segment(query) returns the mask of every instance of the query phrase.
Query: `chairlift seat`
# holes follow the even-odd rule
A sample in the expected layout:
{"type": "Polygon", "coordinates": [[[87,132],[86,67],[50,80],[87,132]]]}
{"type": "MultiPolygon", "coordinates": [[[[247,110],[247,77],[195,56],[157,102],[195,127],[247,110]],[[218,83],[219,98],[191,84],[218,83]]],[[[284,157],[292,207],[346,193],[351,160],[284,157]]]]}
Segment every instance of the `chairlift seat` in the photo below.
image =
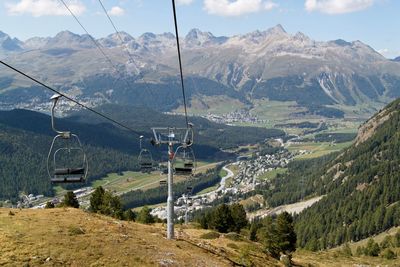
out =
{"type": "Polygon", "coordinates": [[[140,166],[143,167],[150,167],[150,169],[153,165],[151,162],[149,163],[140,163],[140,166]]]}
{"type": "Polygon", "coordinates": [[[188,162],[190,163],[184,163],[184,167],[187,168],[193,168],[194,166],[193,162],[188,162]]]}
{"type": "Polygon", "coordinates": [[[192,168],[182,167],[175,167],[175,173],[178,175],[191,175],[192,173],[192,168]]]}
{"type": "Polygon", "coordinates": [[[85,173],[85,169],[83,168],[58,168],[56,169],[55,169],[54,173],[56,176],[59,175],[83,175],[85,173]]]}
{"type": "Polygon", "coordinates": [[[85,181],[84,179],[84,175],[81,175],[77,176],[55,176],[51,178],[51,183],[55,184],[62,183],[81,183],[85,181]]]}

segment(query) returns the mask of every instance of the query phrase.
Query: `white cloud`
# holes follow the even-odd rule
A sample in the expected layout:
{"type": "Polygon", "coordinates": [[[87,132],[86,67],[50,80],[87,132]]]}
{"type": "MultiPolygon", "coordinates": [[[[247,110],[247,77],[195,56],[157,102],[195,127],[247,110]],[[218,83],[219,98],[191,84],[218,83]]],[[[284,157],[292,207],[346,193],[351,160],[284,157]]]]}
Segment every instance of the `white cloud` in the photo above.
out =
{"type": "Polygon", "coordinates": [[[264,2],[263,0],[204,0],[204,9],[210,14],[218,15],[223,16],[240,16],[246,14],[258,12],[262,10],[270,10],[278,6],[277,4],[272,1],[268,1],[264,2]]]}
{"type": "Polygon", "coordinates": [[[318,11],[323,13],[332,14],[340,14],[354,12],[362,10],[368,8],[374,4],[375,0],[305,0],[305,9],[310,12],[314,11],[318,11]]]}
{"type": "Polygon", "coordinates": [[[278,4],[272,1],[269,1],[265,2],[264,6],[265,10],[269,11],[279,6],[278,4]]]}
{"type": "MultiPolygon", "coordinates": [[[[59,16],[70,15],[69,11],[65,7],[60,1],[56,0],[20,0],[15,3],[7,3],[6,6],[9,15],[15,15],[30,14],[35,17],[46,16],[59,16]]],[[[71,0],[65,2],[71,10],[75,15],[80,15],[85,11],[86,7],[78,0],[71,0]]]]}
{"type": "Polygon", "coordinates": [[[378,49],[377,52],[381,54],[386,54],[390,52],[389,49],[385,48],[383,49],[378,49]]]}
{"type": "Polygon", "coordinates": [[[125,10],[118,6],[115,6],[111,8],[112,9],[108,11],[108,14],[112,16],[121,16],[125,14],[125,10]]]}
{"type": "Polygon", "coordinates": [[[194,2],[194,0],[177,0],[177,5],[188,5],[194,2]]]}
{"type": "Polygon", "coordinates": [[[398,49],[392,49],[385,48],[381,49],[379,49],[376,51],[385,57],[388,58],[395,58],[400,56],[400,51],[396,50],[398,49]]]}

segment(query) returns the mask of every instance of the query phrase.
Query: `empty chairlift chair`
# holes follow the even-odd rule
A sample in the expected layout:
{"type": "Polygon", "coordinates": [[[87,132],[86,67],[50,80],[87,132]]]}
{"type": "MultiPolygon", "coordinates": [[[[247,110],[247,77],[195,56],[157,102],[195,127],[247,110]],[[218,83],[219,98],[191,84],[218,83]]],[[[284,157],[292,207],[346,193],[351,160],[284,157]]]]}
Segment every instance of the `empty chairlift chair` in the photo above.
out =
{"type": "Polygon", "coordinates": [[[138,158],[138,160],[141,172],[146,173],[150,173],[153,169],[153,159],[150,151],[146,149],[142,148],[142,142],[143,136],[140,136],[140,152],[138,158]]]}
{"type": "Polygon", "coordinates": [[[55,121],[54,111],[58,100],[61,96],[57,94],[52,97],[53,103],[51,114],[52,129],[58,134],[53,139],[47,159],[47,170],[51,182],[56,184],[61,183],[80,183],[85,182],[88,171],[88,161],[82,145],[78,136],[68,131],[60,131],[55,128],[55,121]]]}
{"type": "Polygon", "coordinates": [[[195,167],[195,160],[194,153],[191,147],[187,147],[182,146],[178,147],[175,153],[174,160],[174,170],[176,175],[179,175],[190,176],[193,174],[195,167]]]}

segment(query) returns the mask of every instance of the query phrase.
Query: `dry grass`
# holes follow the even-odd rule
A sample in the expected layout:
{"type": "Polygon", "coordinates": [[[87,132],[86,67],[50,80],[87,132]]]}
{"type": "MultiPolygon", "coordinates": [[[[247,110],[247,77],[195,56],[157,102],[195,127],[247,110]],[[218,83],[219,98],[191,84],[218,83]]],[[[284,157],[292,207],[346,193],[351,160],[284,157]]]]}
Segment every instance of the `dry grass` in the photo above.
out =
{"type": "MultiPolygon", "coordinates": [[[[388,260],[381,257],[370,257],[364,256],[360,257],[352,256],[346,256],[342,254],[337,250],[333,250],[318,252],[312,252],[300,250],[293,255],[294,263],[298,266],[329,267],[365,266],[365,267],[370,266],[396,266],[396,267],[400,266],[400,259],[388,260]]],[[[399,251],[396,252],[399,253],[399,251]]]]}
{"type": "MultiPolygon", "coordinates": [[[[158,266],[231,266],[237,264],[260,266],[283,266],[282,264],[264,254],[260,245],[247,240],[235,241],[222,234],[218,238],[207,240],[200,238],[203,234],[210,231],[177,225],[176,230],[177,240],[170,241],[165,238],[165,225],[145,225],[129,222],[120,221],[100,215],[87,213],[77,209],[19,210],[11,210],[15,214],[10,216],[10,209],[0,208],[0,266],[158,266]]],[[[336,250],[332,250],[324,252],[297,251],[294,255],[295,266],[357,266],[361,264],[369,266],[400,266],[400,260],[385,260],[379,257],[346,257],[336,250]]]]}
{"type": "MultiPolygon", "coordinates": [[[[178,240],[170,241],[165,238],[165,227],[161,225],[150,226],[129,222],[120,221],[107,217],[89,213],[76,209],[13,210],[14,216],[9,215],[9,209],[0,209],[0,266],[36,266],[40,265],[51,266],[231,266],[233,261],[240,261],[241,242],[235,242],[239,249],[228,248],[227,244],[234,242],[221,237],[214,240],[203,240],[198,237],[207,231],[202,230],[186,229],[180,226],[176,227],[178,240]],[[191,231],[195,232],[192,236],[191,231]]],[[[255,263],[259,266],[270,266],[274,261],[264,257],[262,261],[255,259],[255,263]]]]}

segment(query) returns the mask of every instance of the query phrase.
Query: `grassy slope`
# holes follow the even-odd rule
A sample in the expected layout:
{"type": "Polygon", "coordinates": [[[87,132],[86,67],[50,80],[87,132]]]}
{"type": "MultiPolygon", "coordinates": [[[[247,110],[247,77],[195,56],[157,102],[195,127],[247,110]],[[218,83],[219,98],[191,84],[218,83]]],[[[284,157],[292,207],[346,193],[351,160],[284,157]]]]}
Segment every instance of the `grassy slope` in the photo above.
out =
{"type": "Polygon", "coordinates": [[[288,150],[291,151],[306,150],[312,153],[309,154],[305,154],[297,157],[297,159],[305,159],[321,157],[330,153],[340,151],[347,147],[348,147],[353,144],[353,141],[350,142],[340,143],[332,145],[330,142],[309,142],[297,144],[293,144],[288,147],[288,150]]]}
{"type": "Polygon", "coordinates": [[[78,266],[185,266],[231,266],[232,261],[241,262],[241,255],[238,250],[227,247],[228,243],[234,243],[240,248],[244,246],[251,247],[252,260],[259,266],[275,266],[278,262],[263,255],[255,244],[250,242],[237,242],[222,238],[215,240],[200,240],[199,236],[206,231],[191,229],[187,230],[177,226],[175,231],[179,240],[171,241],[165,239],[165,226],[160,225],[148,226],[135,223],[119,221],[99,215],[87,213],[76,209],[24,210],[13,210],[14,216],[9,215],[9,209],[0,209],[0,266],[23,266],[26,262],[35,267],[44,263],[54,266],[63,266],[67,265],[78,266]],[[76,234],[76,229],[82,229],[84,234],[76,234]]]}
{"type": "MultiPolygon", "coordinates": [[[[259,245],[248,241],[233,241],[224,237],[216,239],[202,239],[199,237],[207,231],[184,227],[177,225],[176,230],[177,240],[171,241],[165,239],[165,225],[145,225],[129,222],[118,221],[109,217],[88,213],[75,209],[23,210],[12,210],[16,215],[9,215],[9,209],[0,208],[0,266],[36,266],[44,264],[46,266],[211,266],[232,266],[233,262],[241,264],[251,261],[257,266],[283,266],[279,262],[264,255],[259,245]],[[84,234],[76,234],[82,229],[84,234]]],[[[399,260],[384,260],[379,257],[345,257],[336,249],[322,252],[297,251],[293,259],[297,266],[353,266],[360,264],[371,266],[383,265],[388,266],[398,266],[399,260]]]]}
{"type": "MultiPolygon", "coordinates": [[[[400,259],[388,260],[381,257],[369,257],[365,256],[359,257],[355,256],[356,252],[358,246],[363,246],[365,247],[369,239],[369,238],[355,242],[349,243],[353,256],[346,256],[341,253],[342,246],[334,248],[329,250],[317,252],[313,253],[308,251],[302,250],[297,251],[294,256],[296,264],[303,266],[309,264],[316,267],[319,266],[330,266],[334,267],[347,266],[354,266],[358,265],[367,266],[400,266],[400,259]]],[[[374,241],[378,243],[382,242],[385,237],[389,235],[394,236],[400,227],[394,227],[389,230],[372,237],[374,241]]],[[[392,250],[399,256],[400,254],[400,248],[389,248],[392,250]]]]}

